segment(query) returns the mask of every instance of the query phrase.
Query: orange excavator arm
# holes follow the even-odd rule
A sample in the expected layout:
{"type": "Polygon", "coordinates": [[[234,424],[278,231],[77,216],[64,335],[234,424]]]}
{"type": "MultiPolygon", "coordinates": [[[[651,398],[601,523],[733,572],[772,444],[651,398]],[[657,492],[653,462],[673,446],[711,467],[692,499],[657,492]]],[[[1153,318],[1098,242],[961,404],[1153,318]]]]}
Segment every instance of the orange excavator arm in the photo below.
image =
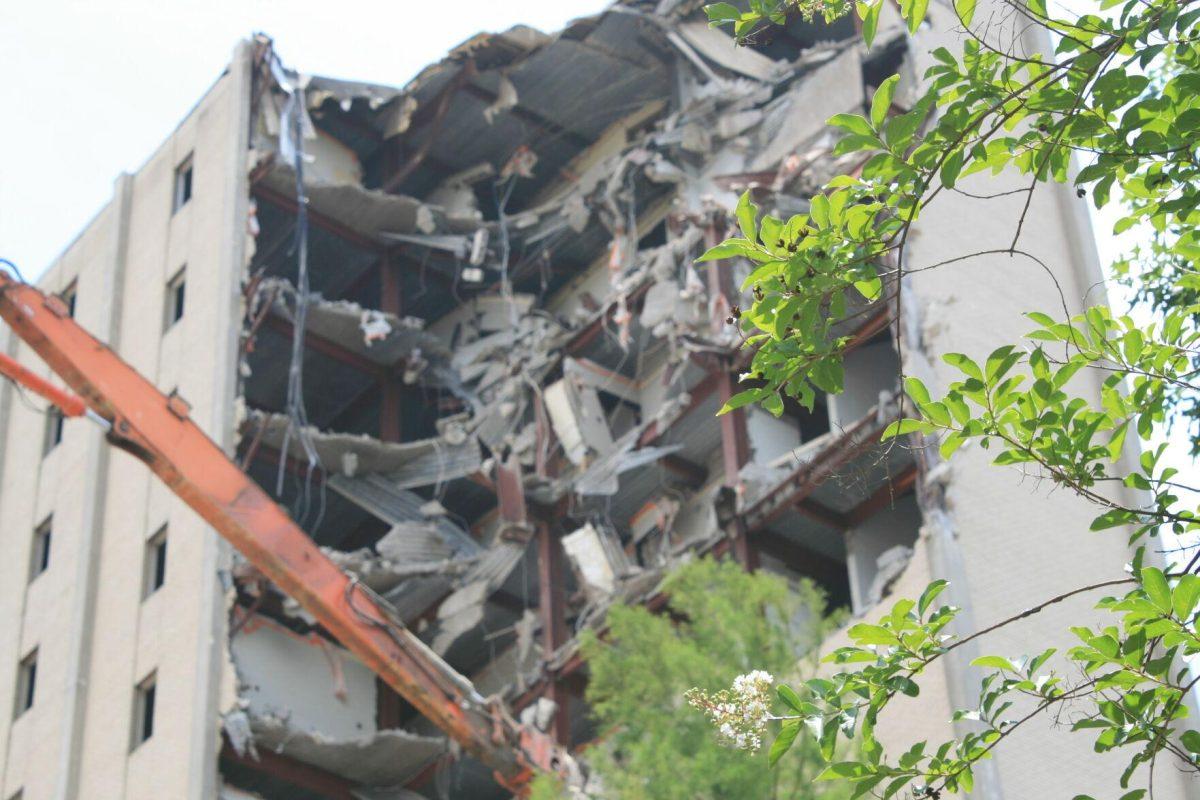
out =
{"type": "Polygon", "coordinates": [[[333,564],[302,529],[189,418],[189,406],[175,394],[168,397],[75,322],[62,301],[0,272],[0,315],[78,396],[63,392],[5,356],[0,362],[0,371],[58,406],[66,416],[89,416],[107,426],[108,442],[142,460],[162,481],[279,588],[312,614],[338,641],[475,758],[492,768],[499,783],[522,796],[536,770],[566,772],[570,759],[545,733],[518,725],[502,705],[483,699],[471,684],[390,614],[376,597],[333,564]]]}

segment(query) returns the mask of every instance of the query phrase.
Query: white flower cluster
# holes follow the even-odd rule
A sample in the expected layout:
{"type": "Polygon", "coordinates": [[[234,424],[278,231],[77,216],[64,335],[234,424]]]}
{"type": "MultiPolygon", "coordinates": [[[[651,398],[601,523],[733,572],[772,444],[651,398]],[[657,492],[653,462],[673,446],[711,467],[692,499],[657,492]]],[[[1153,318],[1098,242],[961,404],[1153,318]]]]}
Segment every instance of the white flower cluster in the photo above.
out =
{"type": "Polygon", "coordinates": [[[735,677],[730,689],[709,694],[698,689],[692,689],[684,695],[692,706],[706,713],[717,728],[721,741],[728,745],[753,752],[760,749],[767,722],[771,719],[769,691],[775,679],[768,673],[760,669],[735,677]]]}

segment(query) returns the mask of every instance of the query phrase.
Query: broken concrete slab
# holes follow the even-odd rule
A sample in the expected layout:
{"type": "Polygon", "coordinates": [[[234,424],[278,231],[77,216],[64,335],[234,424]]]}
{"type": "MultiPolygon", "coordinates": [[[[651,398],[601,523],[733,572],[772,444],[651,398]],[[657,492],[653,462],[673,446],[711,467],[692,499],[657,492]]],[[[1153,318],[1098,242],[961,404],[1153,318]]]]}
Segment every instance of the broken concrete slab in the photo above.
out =
{"type": "Polygon", "coordinates": [[[317,767],[360,784],[383,786],[403,785],[419,773],[424,767],[447,752],[447,744],[444,738],[423,736],[396,729],[380,731],[374,734],[349,737],[336,737],[294,730],[285,720],[273,717],[250,718],[257,748],[271,751],[317,767]]]}
{"type": "MultiPolygon", "coordinates": [[[[354,477],[376,473],[384,475],[397,489],[437,485],[478,472],[482,463],[482,456],[477,438],[467,437],[456,444],[442,437],[404,443],[389,443],[364,435],[329,433],[308,429],[310,439],[320,459],[320,464],[328,473],[354,477]]],[[[251,411],[247,417],[247,423],[264,444],[281,451],[287,439],[288,455],[302,461],[306,458],[302,445],[293,437],[287,438],[288,419],[282,415],[251,411]]]]}

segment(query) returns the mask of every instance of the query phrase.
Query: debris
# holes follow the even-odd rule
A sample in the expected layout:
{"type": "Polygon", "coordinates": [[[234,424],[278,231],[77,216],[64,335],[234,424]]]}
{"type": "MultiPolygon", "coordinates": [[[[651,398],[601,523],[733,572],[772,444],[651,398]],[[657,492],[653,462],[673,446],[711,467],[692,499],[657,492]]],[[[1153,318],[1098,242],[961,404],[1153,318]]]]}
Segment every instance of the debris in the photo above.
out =
{"type": "MultiPolygon", "coordinates": [[[[850,38],[801,49],[791,63],[772,59],[696,19],[696,4],[663,0],[657,4],[621,4],[549,37],[526,28],[473,37],[401,90],[314,79],[306,87],[305,190],[312,227],[312,290],[302,294],[285,276],[296,174],[283,157],[280,118],[285,97],[269,84],[254,125],[254,281],[248,281],[242,382],[247,406],[239,449],[250,465],[279,467],[306,454],[287,436],[278,404],[278,337],[305,323],[307,424],[300,427],[323,467],[309,531],[331,558],[458,674],[472,676],[473,691],[509,701],[528,728],[548,733],[581,716],[577,698],[544,692],[549,680],[567,680],[579,665],[577,630],[601,628],[613,604],[648,602],[676,563],[700,553],[729,553],[741,535],[771,568],[791,578],[817,575],[842,602],[878,602],[907,564],[909,516],[890,516],[903,531],[847,543],[882,506],[878,494],[913,466],[908,449],[881,458],[880,429],[895,418],[895,354],[886,338],[887,311],[855,306],[854,318],[883,324],[835,332],[870,341],[847,359],[847,395],[775,417],[750,407],[718,420],[714,414],[735,390],[724,377],[746,370],[749,357],[724,319],[752,301],[737,289],[752,268],[748,263],[695,264],[741,192],[752,187],[762,212],[782,219],[806,210],[811,193],[831,176],[858,168],[855,156],[832,157],[839,135],[825,120],[863,106],[863,53],[850,38]]],[[[376,729],[374,684],[364,666],[340,652],[292,602],[277,600],[264,577],[238,574],[239,625],[230,645],[242,683],[239,709],[224,716],[227,737],[238,752],[269,749],[365,785],[397,787],[453,748],[414,721],[412,733],[376,729]],[[286,703],[283,686],[301,686],[304,697],[286,703]]],[[[466,771],[462,796],[491,797],[489,779],[466,771]]],[[[407,797],[403,788],[353,790],[363,798],[407,797]]],[[[903,29],[892,25],[885,39],[905,47],[903,29]]]]}

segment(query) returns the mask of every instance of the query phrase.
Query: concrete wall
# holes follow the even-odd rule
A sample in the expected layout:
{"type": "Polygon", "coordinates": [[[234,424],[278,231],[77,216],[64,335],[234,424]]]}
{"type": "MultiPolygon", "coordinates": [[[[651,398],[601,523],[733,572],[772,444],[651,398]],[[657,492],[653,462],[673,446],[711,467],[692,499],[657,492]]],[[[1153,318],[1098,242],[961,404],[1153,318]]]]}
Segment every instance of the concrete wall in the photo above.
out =
{"type": "MultiPolygon", "coordinates": [[[[1119,577],[1130,555],[1122,532],[1090,533],[1088,527],[1097,510],[1092,505],[1016,469],[992,466],[993,453],[970,446],[954,456],[947,486],[947,508],[952,524],[951,552],[941,554],[932,576],[950,578],[954,585],[946,601],[967,606],[966,626],[986,626],[1056,594],[1109,577],[1119,577]],[[947,559],[959,565],[946,575],[947,559]]],[[[913,275],[906,288],[918,314],[920,343],[908,335],[906,370],[913,375],[920,360],[912,351],[920,346],[930,353],[963,352],[979,361],[1000,344],[1016,342],[1033,327],[1021,312],[1037,309],[1061,317],[1064,303],[1075,314],[1087,304],[1104,302],[1100,271],[1085,204],[1069,186],[1038,186],[1025,219],[1019,245],[1047,264],[1054,278],[1029,259],[1001,255],[983,257],[913,275]]],[[[1003,746],[995,762],[995,781],[976,781],[976,796],[1000,798],[1112,795],[1129,754],[1095,755],[1090,735],[1051,727],[1051,718],[1030,723],[1003,746]]],[[[929,208],[910,241],[906,266],[916,270],[955,256],[1009,246],[1026,197],[1020,194],[986,201],[943,193],[929,208]]],[[[1021,624],[1003,629],[979,642],[979,652],[1016,656],[1033,646],[1067,648],[1074,642],[1067,627],[1102,618],[1091,610],[1100,595],[1085,596],[1054,606],[1021,624]]],[[[950,9],[932,6],[934,28],[915,38],[918,75],[933,61],[928,52],[938,46],[960,47],[953,34],[937,32],[959,27],[950,9]]],[[[995,178],[977,176],[960,183],[963,190],[983,195],[1028,186],[1028,178],[1005,174],[995,178]]],[[[1159,768],[1155,789],[1163,797],[1194,797],[1178,770],[1159,768]]],[[[961,375],[936,358],[923,375],[935,396],[961,375]]],[[[1099,383],[1094,374],[1079,374],[1071,387],[1085,397],[1099,397],[1099,383]]],[[[952,697],[983,676],[980,670],[948,675],[952,697]]],[[[1049,52],[1045,42],[1024,42],[1030,52],[1049,52]]]]}
{"type": "Polygon", "coordinates": [[[351,739],[376,733],[376,679],[374,674],[344,650],[329,643],[316,634],[301,636],[262,616],[257,616],[245,625],[231,641],[231,656],[237,666],[243,699],[249,704],[247,710],[253,717],[272,717],[286,721],[290,729],[334,738],[351,739]]]}
{"type": "MultiPolygon", "coordinates": [[[[7,797],[22,789],[24,799],[210,797],[215,795],[216,712],[223,673],[223,599],[216,575],[221,553],[215,534],[135,459],[105,446],[98,430],[83,421],[67,421],[62,444],[42,458],[42,415],[19,401],[6,383],[0,393],[0,535],[0,549],[7,555],[0,569],[0,708],[0,795],[7,797]],[[134,686],[152,671],[158,676],[154,736],[131,752],[134,686]],[[146,539],[165,524],[169,529],[166,585],[143,601],[141,584],[146,539]],[[17,660],[35,645],[40,649],[35,706],[13,722],[11,707],[17,660]],[[51,513],[54,521],[50,569],[30,583],[27,575],[33,528],[51,513]]],[[[77,319],[165,392],[176,388],[192,403],[194,420],[224,446],[232,444],[233,347],[245,213],[245,138],[248,90],[247,49],[239,48],[232,66],[136,174],[118,179],[114,198],[47,272],[40,286],[54,292],[78,280],[77,319]],[[163,333],[166,281],[187,264],[186,308],[182,320],[163,333]],[[173,214],[172,199],[175,167],[191,154],[194,166],[193,197],[173,214]]],[[[8,349],[45,375],[48,371],[28,349],[9,340],[8,349]]]]}

